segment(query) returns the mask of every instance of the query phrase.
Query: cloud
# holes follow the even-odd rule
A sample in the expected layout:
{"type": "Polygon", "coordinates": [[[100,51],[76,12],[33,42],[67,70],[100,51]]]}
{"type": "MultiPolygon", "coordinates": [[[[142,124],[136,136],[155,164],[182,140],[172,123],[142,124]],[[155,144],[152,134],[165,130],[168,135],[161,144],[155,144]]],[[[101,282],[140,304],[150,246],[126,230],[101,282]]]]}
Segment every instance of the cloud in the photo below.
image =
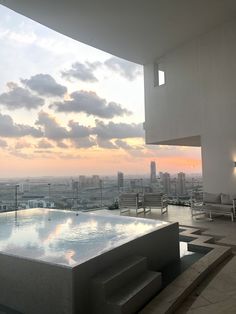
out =
{"type": "Polygon", "coordinates": [[[116,146],[125,150],[129,150],[134,148],[128,144],[126,144],[128,143],[122,140],[115,140],[115,144],[116,146]]]}
{"type": "Polygon", "coordinates": [[[0,139],[0,148],[6,148],[8,145],[6,141],[2,139],[0,139]]]}
{"type": "Polygon", "coordinates": [[[4,115],[0,113],[0,136],[7,137],[19,137],[24,136],[41,137],[43,134],[41,130],[34,127],[32,127],[28,125],[18,124],[14,123],[13,119],[8,115],[4,115]]]}
{"type": "Polygon", "coordinates": [[[67,138],[68,138],[68,133],[67,129],[59,125],[59,124],[54,117],[43,111],[40,111],[38,115],[38,119],[36,122],[36,124],[41,126],[42,127],[43,127],[44,132],[44,136],[48,138],[49,139],[56,140],[61,140],[67,138]]]}
{"type": "Polygon", "coordinates": [[[100,138],[105,139],[112,139],[116,138],[117,139],[134,138],[143,137],[144,133],[141,122],[140,124],[134,124],[118,123],[110,122],[106,125],[103,121],[96,120],[96,127],[93,128],[94,133],[98,135],[100,138]]]}
{"type": "Polygon", "coordinates": [[[55,147],[50,143],[50,142],[45,139],[42,139],[42,140],[38,142],[37,147],[37,148],[42,149],[46,149],[55,147]]]}
{"type": "Polygon", "coordinates": [[[38,93],[39,95],[51,97],[59,96],[59,97],[64,95],[67,91],[67,87],[57,83],[56,81],[51,75],[47,74],[39,74],[35,75],[30,77],[32,78],[28,79],[21,79],[22,84],[23,84],[32,90],[38,93]]]}
{"type": "Polygon", "coordinates": [[[118,73],[122,76],[131,81],[135,79],[142,73],[141,66],[131,62],[116,57],[112,57],[107,60],[104,63],[107,67],[113,71],[118,73]]]}
{"type": "Polygon", "coordinates": [[[98,81],[95,75],[94,76],[94,71],[99,68],[104,68],[104,66],[110,70],[117,73],[127,79],[131,81],[135,80],[138,76],[142,74],[142,67],[134,63],[116,57],[112,57],[108,59],[103,63],[101,62],[87,62],[83,63],[77,62],[72,64],[70,69],[61,72],[62,77],[63,77],[70,81],[74,79],[79,80],[85,82],[94,82],[98,81]]]}
{"type": "Polygon", "coordinates": [[[83,138],[88,137],[91,133],[92,131],[90,127],[86,127],[81,125],[78,123],[71,120],[70,122],[69,120],[68,126],[70,127],[69,136],[69,137],[73,139],[78,138],[83,138]]]}
{"type": "Polygon", "coordinates": [[[61,72],[62,77],[66,78],[68,80],[76,79],[84,82],[94,82],[98,81],[94,74],[93,75],[94,70],[101,64],[99,62],[93,63],[89,63],[83,64],[79,62],[75,62],[77,63],[73,63],[70,69],[66,70],[61,72]]]}
{"type": "Polygon", "coordinates": [[[108,119],[113,117],[118,116],[130,115],[132,113],[126,109],[121,107],[121,105],[114,102],[107,102],[107,100],[99,97],[95,92],[89,91],[91,92],[82,91],[73,92],[70,96],[72,100],[66,100],[63,102],[55,102],[49,106],[54,109],[58,112],[69,112],[67,113],[76,112],[76,113],[81,112],[86,113],[86,114],[108,119]]]}
{"type": "Polygon", "coordinates": [[[117,146],[115,145],[109,140],[101,138],[98,135],[97,140],[97,145],[102,148],[109,149],[117,149],[117,146]]]}
{"type": "Polygon", "coordinates": [[[68,148],[69,146],[64,142],[60,140],[58,141],[57,142],[57,146],[60,148],[68,148]]]}
{"type": "MultiPolygon", "coordinates": [[[[36,124],[41,126],[44,132],[44,136],[49,139],[53,140],[57,142],[58,147],[65,148],[69,147],[63,142],[64,139],[68,139],[75,140],[85,138],[91,135],[92,131],[93,130],[89,127],[83,126],[78,123],[71,120],[68,124],[68,128],[64,127],[61,126],[58,122],[55,117],[47,113],[48,112],[41,111],[38,115],[38,119],[36,122],[36,124]]],[[[78,140],[76,143],[79,143],[78,140]]],[[[82,139],[81,141],[80,143],[82,143],[82,139]]]]}
{"type": "Polygon", "coordinates": [[[12,110],[21,108],[25,108],[29,110],[32,109],[36,109],[44,105],[44,99],[38,96],[31,94],[28,90],[18,86],[18,85],[12,82],[6,83],[9,90],[8,92],[0,94],[0,104],[6,107],[8,108],[6,109],[12,110]]]}
{"type": "Polygon", "coordinates": [[[72,140],[74,141],[72,141],[75,146],[75,147],[80,148],[89,148],[96,145],[96,143],[93,138],[92,138],[88,136],[87,137],[83,137],[75,139],[72,140]]]}
{"type": "Polygon", "coordinates": [[[24,139],[20,139],[16,142],[15,147],[16,150],[21,149],[28,148],[32,147],[32,144],[28,142],[24,139]]]}
{"type": "Polygon", "coordinates": [[[19,158],[25,159],[29,159],[32,160],[35,156],[33,154],[25,153],[19,150],[11,150],[10,153],[11,154],[19,158]]]}

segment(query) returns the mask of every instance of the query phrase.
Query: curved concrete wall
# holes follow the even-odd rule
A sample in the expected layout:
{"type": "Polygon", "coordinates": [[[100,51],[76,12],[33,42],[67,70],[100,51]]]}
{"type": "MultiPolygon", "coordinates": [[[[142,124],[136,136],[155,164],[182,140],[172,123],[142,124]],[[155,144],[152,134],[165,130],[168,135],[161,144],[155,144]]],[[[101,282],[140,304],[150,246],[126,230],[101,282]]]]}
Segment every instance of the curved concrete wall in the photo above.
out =
{"type": "MultiPolygon", "coordinates": [[[[236,162],[236,125],[235,121],[236,111],[236,20],[233,20],[184,45],[162,57],[158,62],[166,73],[166,85],[154,87],[153,82],[153,64],[146,65],[144,70],[145,78],[146,121],[145,126],[147,143],[165,144],[166,141],[174,145],[181,145],[185,144],[183,138],[201,136],[204,187],[204,191],[215,192],[236,193],[236,172],[234,168],[234,159],[236,162]]],[[[186,140],[186,146],[191,145],[190,141],[186,140]]]]}

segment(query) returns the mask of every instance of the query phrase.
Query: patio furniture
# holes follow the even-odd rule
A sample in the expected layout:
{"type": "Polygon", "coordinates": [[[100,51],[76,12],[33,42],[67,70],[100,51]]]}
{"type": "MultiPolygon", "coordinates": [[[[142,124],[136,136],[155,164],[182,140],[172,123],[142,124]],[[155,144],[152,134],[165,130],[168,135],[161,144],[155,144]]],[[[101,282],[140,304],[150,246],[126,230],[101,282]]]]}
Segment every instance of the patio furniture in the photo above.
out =
{"type": "Polygon", "coordinates": [[[121,193],[119,197],[119,202],[120,214],[127,212],[130,212],[131,209],[135,209],[136,211],[136,215],[144,211],[144,209],[142,203],[139,199],[139,194],[137,193],[121,193]],[[137,211],[141,208],[143,208],[143,210],[141,211],[137,211]]]}
{"type": "Polygon", "coordinates": [[[203,193],[199,192],[198,192],[191,194],[191,207],[190,205],[191,211],[191,216],[193,217],[205,215],[206,213],[203,200],[203,193]]]}
{"type": "Polygon", "coordinates": [[[145,193],[143,196],[143,200],[144,212],[146,213],[152,210],[150,209],[153,208],[160,208],[161,210],[161,214],[163,214],[168,211],[168,203],[167,196],[163,194],[153,193],[145,193]],[[145,209],[148,208],[148,210],[145,209]]]}
{"type": "Polygon", "coordinates": [[[204,192],[203,199],[205,212],[209,214],[210,219],[212,219],[212,214],[227,215],[231,216],[230,217],[233,222],[235,217],[236,211],[236,196],[234,195],[230,195],[222,193],[216,194],[212,193],[208,193],[204,192]]]}

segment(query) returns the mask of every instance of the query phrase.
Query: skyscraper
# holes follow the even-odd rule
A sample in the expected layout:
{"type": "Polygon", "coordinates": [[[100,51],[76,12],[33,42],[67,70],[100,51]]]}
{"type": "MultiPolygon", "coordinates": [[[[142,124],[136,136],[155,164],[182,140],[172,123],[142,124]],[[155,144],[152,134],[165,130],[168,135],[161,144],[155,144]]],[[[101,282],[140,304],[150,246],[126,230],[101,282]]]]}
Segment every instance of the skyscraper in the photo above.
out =
{"type": "Polygon", "coordinates": [[[155,183],[156,181],[156,163],[155,161],[151,161],[150,166],[150,181],[151,183],[155,183]]]}
{"type": "Polygon", "coordinates": [[[178,195],[182,195],[186,194],[186,188],[185,173],[181,172],[179,174],[178,172],[177,181],[177,191],[178,195]]]}
{"type": "Polygon", "coordinates": [[[119,190],[124,187],[124,174],[122,172],[118,172],[117,177],[117,182],[118,188],[119,190]]]}
{"type": "Polygon", "coordinates": [[[171,190],[170,174],[166,172],[167,173],[163,173],[162,176],[162,182],[164,193],[168,195],[170,194],[171,190]]]}

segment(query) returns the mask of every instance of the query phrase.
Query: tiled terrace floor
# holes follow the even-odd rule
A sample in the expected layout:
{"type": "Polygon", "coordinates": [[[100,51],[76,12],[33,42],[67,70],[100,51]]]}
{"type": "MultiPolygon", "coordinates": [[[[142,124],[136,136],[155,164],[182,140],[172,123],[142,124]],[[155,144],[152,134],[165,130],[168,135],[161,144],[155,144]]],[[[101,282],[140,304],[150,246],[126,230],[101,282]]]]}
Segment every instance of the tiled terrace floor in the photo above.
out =
{"type": "MultiPolygon", "coordinates": [[[[233,223],[229,216],[217,216],[213,217],[213,221],[209,221],[208,217],[202,216],[191,218],[191,211],[189,207],[186,207],[169,205],[168,213],[161,215],[160,209],[154,209],[149,213],[145,215],[142,213],[137,216],[142,217],[153,219],[162,220],[173,222],[178,221],[180,225],[188,226],[192,226],[197,228],[204,229],[203,234],[208,234],[213,235],[217,238],[219,243],[232,245],[236,250],[236,219],[233,223]]],[[[98,213],[113,214],[119,214],[119,210],[99,210],[98,213]]],[[[130,215],[135,217],[135,211],[131,210],[130,215]]]]}
{"type": "MultiPolygon", "coordinates": [[[[210,313],[219,314],[223,313],[228,314],[236,314],[236,256],[232,257],[214,270],[212,274],[205,279],[198,287],[186,300],[175,314],[182,314],[186,313],[191,314],[202,314],[210,313]]],[[[236,253],[236,221],[232,223],[230,217],[226,216],[215,216],[212,222],[206,217],[201,217],[200,219],[192,218],[190,208],[186,207],[170,206],[169,207],[168,213],[161,215],[160,210],[154,208],[151,213],[146,215],[140,214],[139,216],[153,219],[164,220],[173,222],[178,221],[180,225],[196,227],[203,230],[202,234],[212,235],[216,237],[217,242],[226,245],[232,246],[234,252],[236,253]]],[[[119,211],[109,211],[103,210],[99,213],[114,214],[119,214],[119,211]]],[[[130,215],[135,217],[135,212],[131,211],[130,215]]],[[[161,313],[157,308],[153,313],[161,313]]]]}

